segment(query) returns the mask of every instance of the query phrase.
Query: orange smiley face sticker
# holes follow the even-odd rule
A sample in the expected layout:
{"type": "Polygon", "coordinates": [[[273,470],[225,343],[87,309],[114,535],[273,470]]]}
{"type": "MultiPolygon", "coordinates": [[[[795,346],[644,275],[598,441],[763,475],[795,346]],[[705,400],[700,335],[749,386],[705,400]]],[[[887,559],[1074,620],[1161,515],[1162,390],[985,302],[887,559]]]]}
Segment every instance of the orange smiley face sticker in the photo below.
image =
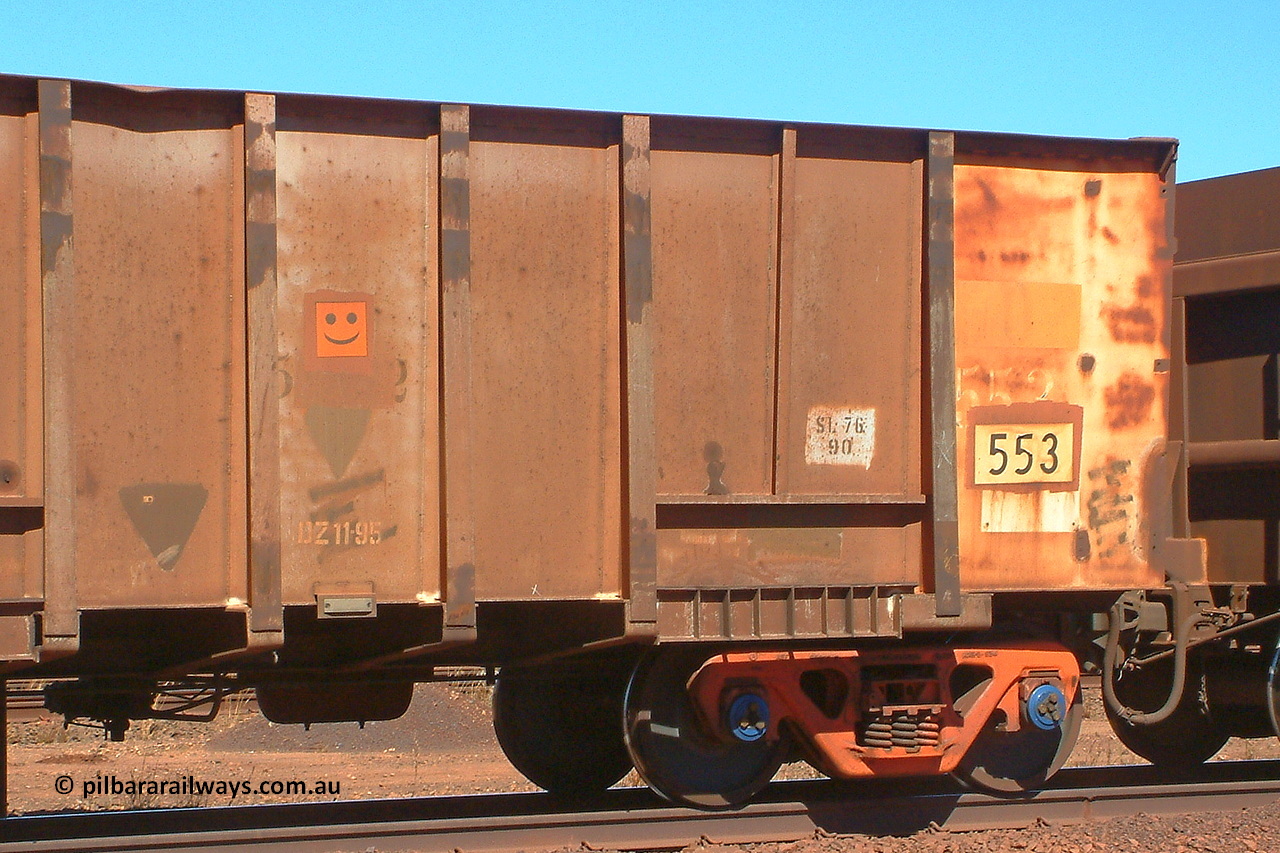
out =
{"type": "Polygon", "coordinates": [[[322,358],[345,357],[364,357],[368,355],[368,303],[363,301],[327,302],[318,300],[315,304],[315,328],[316,356],[322,358]]]}

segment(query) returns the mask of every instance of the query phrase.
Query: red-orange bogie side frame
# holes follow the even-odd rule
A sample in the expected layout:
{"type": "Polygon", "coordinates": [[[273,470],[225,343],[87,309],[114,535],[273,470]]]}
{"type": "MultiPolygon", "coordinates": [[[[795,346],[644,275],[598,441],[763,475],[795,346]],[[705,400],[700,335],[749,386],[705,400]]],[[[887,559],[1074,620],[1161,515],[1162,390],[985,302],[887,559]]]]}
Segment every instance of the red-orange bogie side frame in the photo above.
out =
{"type": "Polygon", "coordinates": [[[941,774],[953,771],[988,723],[1010,733],[1032,723],[1024,719],[1023,706],[1035,688],[1048,684],[1058,688],[1068,703],[1059,712],[1064,716],[1077,700],[1081,673],[1075,655],[1057,643],[1037,641],[994,645],[861,651],[854,650],[727,653],[710,658],[690,680],[690,692],[709,732],[729,740],[733,737],[725,715],[737,697],[753,692],[765,700],[769,710],[768,739],[776,741],[786,729],[798,736],[814,764],[836,779],[941,774]]]}

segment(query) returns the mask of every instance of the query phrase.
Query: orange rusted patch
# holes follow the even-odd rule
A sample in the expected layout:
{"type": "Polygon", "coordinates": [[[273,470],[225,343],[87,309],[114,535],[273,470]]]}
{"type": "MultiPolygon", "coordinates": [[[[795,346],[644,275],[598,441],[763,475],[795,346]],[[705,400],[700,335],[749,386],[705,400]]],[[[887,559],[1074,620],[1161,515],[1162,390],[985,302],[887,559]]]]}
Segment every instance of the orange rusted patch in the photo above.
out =
{"type": "Polygon", "coordinates": [[[1144,381],[1136,372],[1127,371],[1111,386],[1106,389],[1105,396],[1108,426],[1113,430],[1142,424],[1149,418],[1151,407],[1155,398],[1155,388],[1149,383],[1144,381]]]}
{"type": "Polygon", "coordinates": [[[1139,532],[1133,488],[1090,498],[1102,485],[1085,475],[1106,469],[1111,460],[1130,460],[1133,478],[1141,480],[1144,449],[1166,435],[1163,401],[1170,376],[1153,372],[1153,365],[1168,359],[1166,190],[1157,174],[1047,170],[958,163],[955,170],[955,295],[958,450],[964,465],[958,504],[960,575],[965,589],[1051,589],[1063,586],[1110,588],[1157,583],[1162,574],[1133,543],[1139,532]],[[1045,404],[1073,406],[1081,412],[1078,428],[1066,429],[1066,419],[1000,417],[982,424],[969,416],[976,409],[1045,404]],[[1053,482],[1068,458],[1056,451],[1069,435],[1079,444],[1071,483],[1053,482]],[[1090,529],[1090,517],[1102,527],[1090,529]]]}

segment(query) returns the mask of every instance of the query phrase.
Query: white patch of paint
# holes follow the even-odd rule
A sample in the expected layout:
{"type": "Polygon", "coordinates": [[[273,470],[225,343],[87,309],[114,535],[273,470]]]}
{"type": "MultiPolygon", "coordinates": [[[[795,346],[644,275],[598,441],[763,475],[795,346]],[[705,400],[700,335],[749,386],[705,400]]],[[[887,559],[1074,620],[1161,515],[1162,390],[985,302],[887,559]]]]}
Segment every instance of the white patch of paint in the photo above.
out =
{"type": "Polygon", "coordinates": [[[981,517],[983,533],[1069,533],[1078,527],[1080,518],[1079,493],[1038,491],[1029,493],[1018,493],[1000,490],[983,489],[981,517]]]}
{"type": "Polygon", "coordinates": [[[873,460],[875,448],[875,431],[876,409],[871,409],[825,406],[813,406],[808,413],[806,431],[805,462],[811,465],[840,465],[855,466],[869,469],[873,460]]]}

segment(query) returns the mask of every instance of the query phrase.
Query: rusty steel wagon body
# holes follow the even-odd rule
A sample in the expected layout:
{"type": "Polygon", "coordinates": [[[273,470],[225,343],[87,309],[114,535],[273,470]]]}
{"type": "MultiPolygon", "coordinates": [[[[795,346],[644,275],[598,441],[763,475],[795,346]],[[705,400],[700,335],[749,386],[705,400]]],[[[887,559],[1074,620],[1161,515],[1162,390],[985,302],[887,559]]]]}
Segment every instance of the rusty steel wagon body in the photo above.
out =
{"type": "Polygon", "coordinates": [[[1192,484],[1196,485],[1191,508],[1193,534],[1209,541],[1209,576],[1220,583],[1277,584],[1276,485],[1280,423],[1276,356],[1280,349],[1280,185],[1280,168],[1183,184],[1179,189],[1181,200],[1178,224],[1179,256],[1174,279],[1175,301],[1186,305],[1192,484]]]}
{"type": "Polygon", "coordinates": [[[660,794],[697,806],[734,806],[758,790],[793,748],[834,777],[956,772],[974,784],[1011,792],[1035,787],[1064,761],[1080,718],[1079,676],[1105,667],[1117,731],[1150,758],[1197,726],[1167,712],[1217,633],[1264,616],[1249,588],[1206,573],[1203,543],[1188,532],[1180,314],[1171,310],[1174,142],[1155,139],[1112,141],[265,94],[147,89],[0,77],[0,288],[10,321],[1,341],[0,656],[9,673],[55,679],[48,706],[122,736],[129,720],[168,712],[156,696],[172,685],[204,686],[210,699],[252,685],[267,716],[286,723],[386,719],[404,712],[414,683],[463,664],[496,671],[495,726],[509,757],[534,782],[566,793],[608,786],[634,764],[660,794]]]}

